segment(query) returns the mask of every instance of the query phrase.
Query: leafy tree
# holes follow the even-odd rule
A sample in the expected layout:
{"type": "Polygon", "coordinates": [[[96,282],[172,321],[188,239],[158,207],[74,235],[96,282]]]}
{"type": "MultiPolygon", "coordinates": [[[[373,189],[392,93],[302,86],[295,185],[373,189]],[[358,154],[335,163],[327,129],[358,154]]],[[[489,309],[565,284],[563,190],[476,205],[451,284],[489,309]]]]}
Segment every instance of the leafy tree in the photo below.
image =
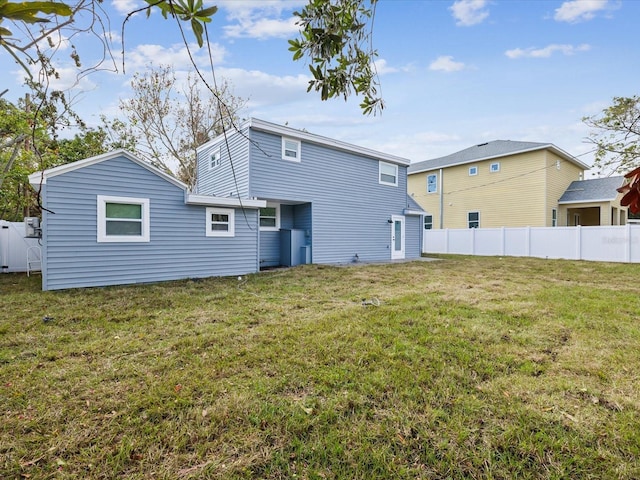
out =
{"type": "Polygon", "coordinates": [[[121,139],[135,139],[135,150],[138,155],[155,166],[178,177],[182,181],[191,186],[195,185],[196,177],[196,148],[212,138],[231,128],[238,120],[237,112],[245,104],[244,100],[232,94],[228,83],[224,82],[220,88],[214,92],[202,91],[195,76],[190,73],[182,89],[178,86],[173,68],[169,66],[151,67],[143,74],[135,74],[131,83],[133,94],[132,98],[120,101],[120,108],[127,118],[128,125],[122,122],[117,125],[109,124],[109,128],[117,132],[121,139]]]}
{"type": "Polygon", "coordinates": [[[598,115],[584,118],[583,122],[593,129],[586,140],[596,147],[594,167],[598,169],[599,174],[623,173],[640,166],[640,95],[631,97],[614,97],[612,105],[606,108],[598,115]]]}

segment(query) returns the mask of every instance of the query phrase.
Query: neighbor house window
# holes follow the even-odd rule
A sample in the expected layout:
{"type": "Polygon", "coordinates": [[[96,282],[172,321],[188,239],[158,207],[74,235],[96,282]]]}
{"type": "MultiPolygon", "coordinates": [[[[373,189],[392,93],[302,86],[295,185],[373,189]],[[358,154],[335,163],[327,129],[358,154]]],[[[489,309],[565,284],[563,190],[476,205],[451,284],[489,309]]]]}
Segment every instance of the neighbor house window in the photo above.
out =
{"type": "Polygon", "coordinates": [[[477,212],[468,212],[468,228],[479,228],[479,212],[475,211],[477,212]]]}
{"type": "Polygon", "coordinates": [[[557,210],[558,209],[554,208],[552,210],[552,226],[555,227],[557,226],[557,210]]]}
{"type": "Polygon", "coordinates": [[[301,161],[300,157],[301,151],[301,141],[287,138],[282,137],[282,157],[283,159],[297,162],[301,161]]]}
{"type": "Polygon", "coordinates": [[[424,218],[424,229],[427,230],[432,229],[433,227],[433,216],[431,215],[425,215],[424,218]]]}
{"type": "Polygon", "coordinates": [[[280,209],[279,205],[275,204],[276,205],[267,204],[266,208],[261,208],[259,211],[259,220],[260,230],[266,231],[269,230],[275,231],[280,229],[280,209]]]}
{"type": "Polygon", "coordinates": [[[234,227],[235,223],[234,218],[235,212],[233,209],[217,208],[211,207],[206,209],[206,236],[227,237],[234,237],[234,227]]]}
{"type": "Polygon", "coordinates": [[[221,165],[221,158],[220,149],[218,148],[211,153],[210,159],[210,163],[209,165],[210,169],[213,169],[221,165]]]}
{"type": "Polygon", "coordinates": [[[149,199],[125,197],[104,196],[98,195],[97,200],[97,242],[150,242],[149,199]]]}
{"type": "Polygon", "coordinates": [[[476,166],[471,166],[473,167],[469,167],[469,176],[474,176],[478,174],[478,167],[476,166]]]}
{"type": "Polygon", "coordinates": [[[490,172],[499,172],[500,170],[500,162],[490,163],[490,172]]]}
{"type": "Polygon", "coordinates": [[[379,183],[386,185],[397,186],[398,172],[398,166],[396,165],[380,161],[379,164],[379,183]]]}
{"type": "Polygon", "coordinates": [[[427,193],[436,193],[437,191],[437,175],[435,174],[431,174],[427,176],[427,193]]]}

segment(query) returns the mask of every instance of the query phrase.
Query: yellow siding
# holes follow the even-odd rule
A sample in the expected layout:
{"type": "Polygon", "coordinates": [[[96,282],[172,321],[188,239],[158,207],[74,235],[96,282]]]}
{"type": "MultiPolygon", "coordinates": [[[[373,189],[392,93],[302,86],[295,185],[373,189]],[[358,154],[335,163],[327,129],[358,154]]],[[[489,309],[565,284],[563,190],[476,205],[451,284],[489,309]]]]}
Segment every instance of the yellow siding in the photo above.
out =
{"type": "Polygon", "coordinates": [[[552,208],[558,208],[558,226],[567,226],[567,220],[566,209],[561,210],[558,206],[558,201],[569,186],[571,182],[582,179],[583,169],[549,151],[545,151],[546,155],[546,205],[545,209],[546,213],[546,221],[539,226],[552,226],[552,208]]]}

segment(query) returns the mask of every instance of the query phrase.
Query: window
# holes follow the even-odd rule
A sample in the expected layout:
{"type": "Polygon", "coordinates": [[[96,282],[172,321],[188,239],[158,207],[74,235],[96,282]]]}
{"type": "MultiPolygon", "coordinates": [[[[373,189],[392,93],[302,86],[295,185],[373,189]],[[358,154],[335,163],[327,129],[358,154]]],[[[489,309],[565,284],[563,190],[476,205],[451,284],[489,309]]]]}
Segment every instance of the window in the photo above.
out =
{"type": "Polygon", "coordinates": [[[490,163],[490,172],[494,173],[495,172],[499,172],[500,170],[500,162],[490,163]]]}
{"type": "Polygon", "coordinates": [[[150,242],[149,207],[149,199],[122,197],[103,196],[99,195],[97,199],[97,242],[150,242]]]}
{"type": "Polygon", "coordinates": [[[297,140],[282,137],[282,157],[283,159],[297,162],[301,161],[300,157],[301,145],[301,141],[297,140]]]}
{"type": "Polygon", "coordinates": [[[386,185],[397,186],[398,170],[398,166],[396,165],[380,161],[379,164],[379,183],[386,185]]]}
{"type": "Polygon", "coordinates": [[[268,202],[267,207],[259,209],[259,220],[260,230],[266,231],[270,230],[272,231],[279,230],[280,226],[280,209],[279,205],[275,204],[269,204],[268,202]]]}
{"type": "Polygon", "coordinates": [[[477,212],[468,212],[468,228],[479,228],[479,212],[475,211],[477,212]]]}
{"type": "Polygon", "coordinates": [[[474,176],[478,174],[478,167],[476,166],[471,166],[473,167],[469,167],[469,176],[474,176]]]}
{"type": "Polygon", "coordinates": [[[427,193],[436,193],[437,191],[437,175],[435,174],[431,174],[427,176],[427,193]]]}
{"type": "Polygon", "coordinates": [[[206,209],[206,236],[211,236],[234,237],[234,224],[235,226],[234,217],[235,212],[233,209],[215,208],[211,207],[206,209]]]}
{"type": "Polygon", "coordinates": [[[212,152],[210,157],[210,161],[209,168],[210,170],[220,166],[221,162],[220,148],[218,148],[212,152]]]}
{"type": "Polygon", "coordinates": [[[558,209],[554,208],[552,210],[552,226],[555,227],[557,226],[557,210],[558,209]]]}
{"type": "Polygon", "coordinates": [[[425,230],[429,230],[433,228],[433,219],[432,215],[425,215],[424,218],[424,228],[425,230]]]}

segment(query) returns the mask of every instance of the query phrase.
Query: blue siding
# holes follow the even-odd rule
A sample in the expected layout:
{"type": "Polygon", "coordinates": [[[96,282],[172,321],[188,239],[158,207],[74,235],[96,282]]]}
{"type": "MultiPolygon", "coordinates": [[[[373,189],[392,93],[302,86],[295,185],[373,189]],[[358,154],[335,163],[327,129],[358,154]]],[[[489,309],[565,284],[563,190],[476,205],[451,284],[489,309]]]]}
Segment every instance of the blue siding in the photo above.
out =
{"type": "Polygon", "coordinates": [[[198,152],[198,176],[196,192],[200,194],[211,195],[223,197],[236,196],[247,199],[249,191],[249,175],[248,171],[249,165],[249,150],[246,131],[241,133],[235,132],[230,132],[227,138],[228,144],[222,139],[218,139],[202,147],[198,152]],[[221,161],[220,167],[209,169],[211,155],[216,149],[220,149],[221,161]]]}
{"type": "Polygon", "coordinates": [[[405,258],[417,258],[421,256],[421,247],[422,243],[421,238],[422,227],[421,222],[422,216],[412,215],[405,216],[405,258]]]}
{"type": "Polygon", "coordinates": [[[280,266],[280,231],[260,231],[260,268],[280,266]]]}
{"type": "Polygon", "coordinates": [[[303,215],[305,225],[311,226],[312,250],[313,263],[326,263],[349,262],[357,252],[361,260],[387,260],[391,258],[389,225],[387,221],[391,215],[402,215],[406,204],[406,167],[398,166],[398,187],[378,184],[379,164],[378,160],[307,142],[302,142],[300,163],[281,160],[281,136],[252,130],[250,149],[251,160],[249,196],[293,202],[310,202],[311,206],[303,215]]]}
{"type": "Polygon", "coordinates": [[[205,232],[205,206],[185,205],[183,190],[124,157],[118,157],[47,179],[45,199],[47,208],[54,212],[45,215],[44,234],[43,290],[157,281],[185,278],[244,274],[257,271],[257,210],[246,210],[247,222],[241,210],[235,210],[235,237],[206,237],[205,232]],[[97,195],[123,196],[150,199],[150,243],[98,243],[96,235],[97,223],[97,195]]]}

